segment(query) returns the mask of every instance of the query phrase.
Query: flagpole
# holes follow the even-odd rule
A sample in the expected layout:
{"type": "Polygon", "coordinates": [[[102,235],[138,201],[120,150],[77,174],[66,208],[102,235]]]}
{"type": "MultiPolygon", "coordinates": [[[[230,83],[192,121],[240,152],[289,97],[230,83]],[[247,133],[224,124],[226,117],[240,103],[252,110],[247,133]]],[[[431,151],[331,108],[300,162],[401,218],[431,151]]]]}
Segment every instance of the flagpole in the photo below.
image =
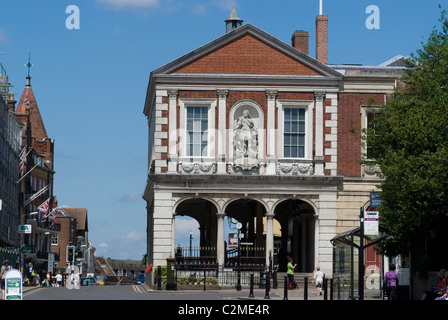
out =
{"type": "Polygon", "coordinates": [[[17,182],[18,183],[19,182],[28,174],[39,165],[37,163],[36,165],[21,177],[17,182]]]}

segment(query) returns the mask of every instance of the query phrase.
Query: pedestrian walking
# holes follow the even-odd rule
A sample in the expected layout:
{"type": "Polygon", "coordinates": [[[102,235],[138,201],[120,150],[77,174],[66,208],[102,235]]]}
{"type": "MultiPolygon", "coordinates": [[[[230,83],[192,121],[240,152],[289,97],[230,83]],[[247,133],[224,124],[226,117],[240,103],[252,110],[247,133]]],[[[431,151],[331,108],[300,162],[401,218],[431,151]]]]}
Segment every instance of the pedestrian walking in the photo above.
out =
{"type": "Polygon", "coordinates": [[[290,258],[287,265],[287,274],[289,282],[289,289],[293,289],[295,288],[294,275],[294,270],[297,264],[294,264],[293,266],[293,260],[294,259],[290,258]]]}
{"type": "Polygon", "coordinates": [[[321,272],[320,267],[317,267],[315,272],[314,273],[314,277],[313,282],[316,284],[317,292],[318,290],[317,295],[322,295],[322,291],[323,275],[324,277],[322,270],[321,272]]]}
{"type": "Polygon", "coordinates": [[[62,285],[62,276],[60,272],[58,272],[56,276],[56,285],[57,287],[61,287],[62,285]]]}
{"type": "Polygon", "coordinates": [[[2,300],[5,300],[5,277],[7,272],[12,269],[12,268],[9,263],[9,260],[4,260],[3,265],[0,272],[1,280],[1,286],[2,296],[2,300]]]}
{"type": "Polygon", "coordinates": [[[388,293],[388,300],[396,300],[397,298],[397,291],[399,283],[398,276],[395,271],[396,267],[395,268],[395,264],[390,264],[389,270],[385,275],[385,279],[384,279],[389,292],[388,293]]]}
{"type": "Polygon", "coordinates": [[[30,261],[28,264],[28,268],[27,266],[26,271],[30,286],[35,284],[35,272],[33,266],[33,265],[30,261]]]}

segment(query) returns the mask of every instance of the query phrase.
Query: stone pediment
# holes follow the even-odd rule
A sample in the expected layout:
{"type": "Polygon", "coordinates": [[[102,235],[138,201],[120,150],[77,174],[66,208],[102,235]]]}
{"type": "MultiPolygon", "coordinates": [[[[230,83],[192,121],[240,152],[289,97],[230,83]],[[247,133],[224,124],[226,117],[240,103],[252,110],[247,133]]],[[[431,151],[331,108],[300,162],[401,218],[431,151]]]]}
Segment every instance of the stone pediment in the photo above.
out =
{"type": "Polygon", "coordinates": [[[266,33],[250,24],[246,24],[207,44],[153,71],[152,76],[163,74],[177,75],[202,74],[212,75],[216,74],[231,75],[254,75],[297,76],[326,78],[341,77],[340,73],[291,46],[266,33]]]}

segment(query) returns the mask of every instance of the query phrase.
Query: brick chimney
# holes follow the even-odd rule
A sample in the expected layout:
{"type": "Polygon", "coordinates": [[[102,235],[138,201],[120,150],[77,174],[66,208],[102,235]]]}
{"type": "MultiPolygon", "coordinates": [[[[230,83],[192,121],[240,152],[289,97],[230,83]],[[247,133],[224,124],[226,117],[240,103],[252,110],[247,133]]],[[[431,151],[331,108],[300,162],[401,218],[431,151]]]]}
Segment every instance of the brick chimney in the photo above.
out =
{"type": "Polygon", "coordinates": [[[306,31],[296,30],[293,34],[291,39],[292,45],[295,48],[304,53],[308,55],[309,49],[309,43],[308,45],[309,39],[309,33],[306,31]]]}
{"type": "Polygon", "coordinates": [[[8,102],[7,100],[8,107],[11,112],[15,112],[15,106],[17,101],[14,98],[14,94],[13,92],[9,92],[8,95],[8,102]]]}
{"type": "Polygon", "coordinates": [[[324,64],[328,64],[328,15],[322,15],[320,11],[320,13],[316,19],[316,59],[324,64]]]}

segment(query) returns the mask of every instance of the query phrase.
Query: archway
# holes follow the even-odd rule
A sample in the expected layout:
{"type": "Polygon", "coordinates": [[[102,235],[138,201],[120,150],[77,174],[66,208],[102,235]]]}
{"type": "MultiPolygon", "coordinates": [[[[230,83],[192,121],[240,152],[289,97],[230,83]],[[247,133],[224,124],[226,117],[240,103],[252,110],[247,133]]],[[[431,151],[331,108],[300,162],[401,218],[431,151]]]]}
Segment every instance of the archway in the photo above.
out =
{"type": "Polygon", "coordinates": [[[285,200],[277,205],[274,212],[275,218],[281,225],[281,236],[278,244],[274,247],[278,249],[276,253],[280,272],[285,272],[288,258],[292,258],[297,265],[295,272],[312,272],[314,268],[315,224],[315,210],[310,204],[302,200],[285,200]]]}
{"type": "MultiPolygon", "coordinates": [[[[212,247],[216,248],[217,232],[216,206],[210,201],[200,198],[190,198],[183,201],[176,206],[175,213],[176,217],[181,216],[187,216],[196,220],[199,225],[199,242],[198,240],[199,247],[212,247]]],[[[190,229],[186,229],[181,232],[189,233],[190,229]]]]}
{"type": "MultiPolygon", "coordinates": [[[[264,267],[266,259],[266,236],[264,232],[264,224],[263,219],[266,212],[265,208],[259,201],[252,199],[239,199],[231,202],[226,208],[226,215],[229,219],[241,224],[240,232],[241,236],[240,242],[241,244],[241,255],[242,263],[248,266],[248,265],[257,266],[261,268],[264,267]]],[[[233,260],[237,255],[235,248],[230,246],[227,243],[226,250],[225,264],[228,265],[234,262],[233,260]]]]}

